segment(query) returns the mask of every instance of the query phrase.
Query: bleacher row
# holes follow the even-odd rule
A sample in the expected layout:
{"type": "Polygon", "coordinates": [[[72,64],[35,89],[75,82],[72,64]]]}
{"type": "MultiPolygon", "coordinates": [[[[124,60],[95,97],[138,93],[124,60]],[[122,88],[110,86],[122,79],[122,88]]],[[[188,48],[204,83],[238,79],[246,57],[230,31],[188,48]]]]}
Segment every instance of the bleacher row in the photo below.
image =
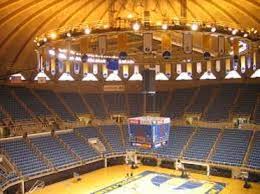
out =
{"type": "MultiPolygon", "coordinates": [[[[15,165],[22,176],[28,176],[30,177],[49,172],[54,169],[59,170],[79,164],[83,161],[90,161],[96,159],[101,158],[103,154],[124,153],[128,150],[135,150],[141,153],[145,153],[154,154],[160,157],[174,160],[180,158],[185,160],[205,162],[235,166],[242,166],[260,170],[260,130],[254,133],[250,130],[227,129],[223,130],[211,128],[211,129],[204,128],[184,127],[173,127],[170,132],[169,143],[164,147],[150,150],[138,149],[131,146],[128,139],[127,125],[120,127],[116,125],[110,125],[108,126],[100,126],[100,131],[95,127],[87,127],[77,128],[72,131],[62,132],[58,132],[54,135],[46,134],[33,135],[26,138],[19,138],[0,140],[0,150],[9,158],[11,163],[15,165]],[[90,145],[87,140],[93,138],[97,138],[103,143],[106,148],[106,153],[99,152],[90,145]],[[34,146],[44,156],[45,160],[35,151],[34,146]],[[251,138],[252,142],[249,150],[249,146],[251,138]]],[[[18,175],[17,172],[5,172],[1,169],[0,176],[0,182],[2,186],[9,179],[17,179],[18,175]]]]}
{"type": "MultiPolygon", "coordinates": [[[[0,121],[9,116],[11,117],[13,121],[30,120],[32,116],[29,111],[37,117],[44,117],[53,115],[53,113],[65,121],[75,121],[78,115],[87,114],[91,114],[100,119],[108,118],[110,114],[126,114],[130,117],[144,115],[144,96],[140,93],[109,93],[99,94],[85,93],[81,94],[74,92],[54,92],[50,90],[30,89],[23,87],[14,87],[0,86],[0,121]],[[18,99],[28,108],[23,107],[18,99]]],[[[198,88],[178,89],[172,92],[159,92],[153,95],[147,95],[146,99],[146,112],[150,113],[154,112],[159,113],[163,116],[167,116],[173,118],[180,118],[186,113],[193,113],[202,114],[202,119],[209,121],[220,121],[229,120],[231,114],[249,116],[254,123],[260,124],[260,84],[222,84],[224,85],[202,86],[198,88]]]]}

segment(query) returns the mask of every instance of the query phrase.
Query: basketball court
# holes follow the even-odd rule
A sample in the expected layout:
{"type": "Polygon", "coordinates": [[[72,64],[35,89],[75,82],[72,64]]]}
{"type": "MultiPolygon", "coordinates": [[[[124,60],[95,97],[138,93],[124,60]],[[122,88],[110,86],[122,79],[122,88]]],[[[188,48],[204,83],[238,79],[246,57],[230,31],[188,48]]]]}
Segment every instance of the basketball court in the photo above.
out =
{"type": "Polygon", "coordinates": [[[161,193],[166,194],[207,194],[213,193],[228,194],[258,194],[260,190],[260,185],[252,183],[252,188],[247,190],[243,188],[244,181],[212,176],[208,177],[204,175],[190,173],[190,179],[179,178],[180,172],[175,171],[158,167],[141,166],[135,170],[130,170],[129,166],[124,165],[122,166],[118,166],[110,167],[98,170],[81,176],[82,180],[78,181],[71,179],[51,185],[47,186],[41,190],[35,191],[34,194],[100,194],[102,193],[117,194],[121,193],[126,194],[136,194],[142,193],[157,194],[161,193]],[[133,173],[133,177],[126,177],[127,174],[133,173]]]}

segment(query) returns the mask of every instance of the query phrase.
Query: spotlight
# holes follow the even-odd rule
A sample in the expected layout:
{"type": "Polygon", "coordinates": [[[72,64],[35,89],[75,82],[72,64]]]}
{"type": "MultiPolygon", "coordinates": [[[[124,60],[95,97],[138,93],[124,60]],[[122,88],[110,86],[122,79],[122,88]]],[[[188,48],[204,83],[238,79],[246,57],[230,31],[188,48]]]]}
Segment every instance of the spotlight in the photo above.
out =
{"type": "Polygon", "coordinates": [[[90,34],[91,33],[91,29],[89,28],[85,28],[84,33],[86,34],[90,34]]]}
{"type": "Polygon", "coordinates": [[[168,25],[166,24],[162,24],[162,28],[163,30],[167,30],[168,29],[168,25]]]}
{"type": "Polygon", "coordinates": [[[40,47],[40,43],[38,41],[37,46],[40,47]]]}
{"type": "Polygon", "coordinates": [[[246,37],[244,38],[248,37],[248,35],[246,32],[243,37],[246,37]]]}
{"type": "Polygon", "coordinates": [[[71,37],[71,33],[69,31],[66,35],[67,37],[71,37]]]}
{"type": "Polygon", "coordinates": [[[134,31],[136,31],[140,30],[140,26],[141,27],[139,23],[137,22],[135,22],[132,27],[134,31]]]}
{"type": "Polygon", "coordinates": [[[212,27],[211,30],[212,33],[216,32],[216,27],[212,27]]]}
{"type": "Polygon", "coordinates": [[[133,17],[133,16],[130,12],[127,16],[128,19],[132,19],[133,17]]]}
{"type": "Polygon", "coordinates": [[[56,39],[57,38],[57,34],[54,32],[50,34],[51,39],[56,39]]]}
{"type": "Polygon", "coordinates": [[[47,42],[48,39],[45,37],[43,39],[44,42],[47,42]]]}
{"type": "Polygon", "coordinates": [[[238,31],[239,30],[235,29],[232,31],[232,35],[236,35],[238,31]]]}
{"type": "Polygon", "coordinates": [[[196,31],[197,31],[199,26],[197,25],[199,24],[193,23],[191,26],[191,30],[196,31]]]}
{"type": "Polygon", "coordinates": [[[257,30],[256,31],[255,29],[254,34],[257,34],[257,30]]]}

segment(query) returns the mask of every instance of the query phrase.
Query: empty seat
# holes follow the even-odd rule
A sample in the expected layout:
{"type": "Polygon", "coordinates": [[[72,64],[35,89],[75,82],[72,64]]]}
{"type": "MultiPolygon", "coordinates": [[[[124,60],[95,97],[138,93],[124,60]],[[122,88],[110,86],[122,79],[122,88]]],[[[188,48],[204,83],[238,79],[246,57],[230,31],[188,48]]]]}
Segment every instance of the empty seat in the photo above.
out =
{"type": "Polygon", "coordinates": [[[41,136],[39,137],[35,137],[31,138],[32,143],[36,145],[41,152],[51,161],[56,168],[61,168],[65,166],[69,166],[75,164],[77,161],[70,155],[66,149],[62,147],[62,146],[54,137],[50,136],[41,136]]]}

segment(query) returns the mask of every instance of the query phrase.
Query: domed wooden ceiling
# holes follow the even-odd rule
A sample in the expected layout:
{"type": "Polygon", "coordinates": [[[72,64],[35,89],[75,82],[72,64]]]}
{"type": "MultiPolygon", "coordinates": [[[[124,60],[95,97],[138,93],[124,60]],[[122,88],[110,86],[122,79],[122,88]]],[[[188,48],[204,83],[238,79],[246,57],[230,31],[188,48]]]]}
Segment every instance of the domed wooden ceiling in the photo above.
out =
{"type": "MultiPolygon", "coordinates": [[[[115,17],[126,17],[130,14],[135,17],[142,17],[144,9],[144,1],[140,0],[0,0],[0,68],[3,73],[7,68],[18,69],[34,68],[36,59],[34,49],[35,49],[33,41],[35,37],[50,30],[62,27],[102,20],[107,21],[110,2],[114,2],[115,8],[115,17]]],[[[223,22],[230,25],[245,28],[254,28],[260,31],[260,0],[187,0],[187,18],[197,20],[217,22],[223,22]]],[[[162,20],[162,18],[179,18],[181,13],[181,0],[147,0],[147,7],[150,12],[152,21],[162,20]]]]}

